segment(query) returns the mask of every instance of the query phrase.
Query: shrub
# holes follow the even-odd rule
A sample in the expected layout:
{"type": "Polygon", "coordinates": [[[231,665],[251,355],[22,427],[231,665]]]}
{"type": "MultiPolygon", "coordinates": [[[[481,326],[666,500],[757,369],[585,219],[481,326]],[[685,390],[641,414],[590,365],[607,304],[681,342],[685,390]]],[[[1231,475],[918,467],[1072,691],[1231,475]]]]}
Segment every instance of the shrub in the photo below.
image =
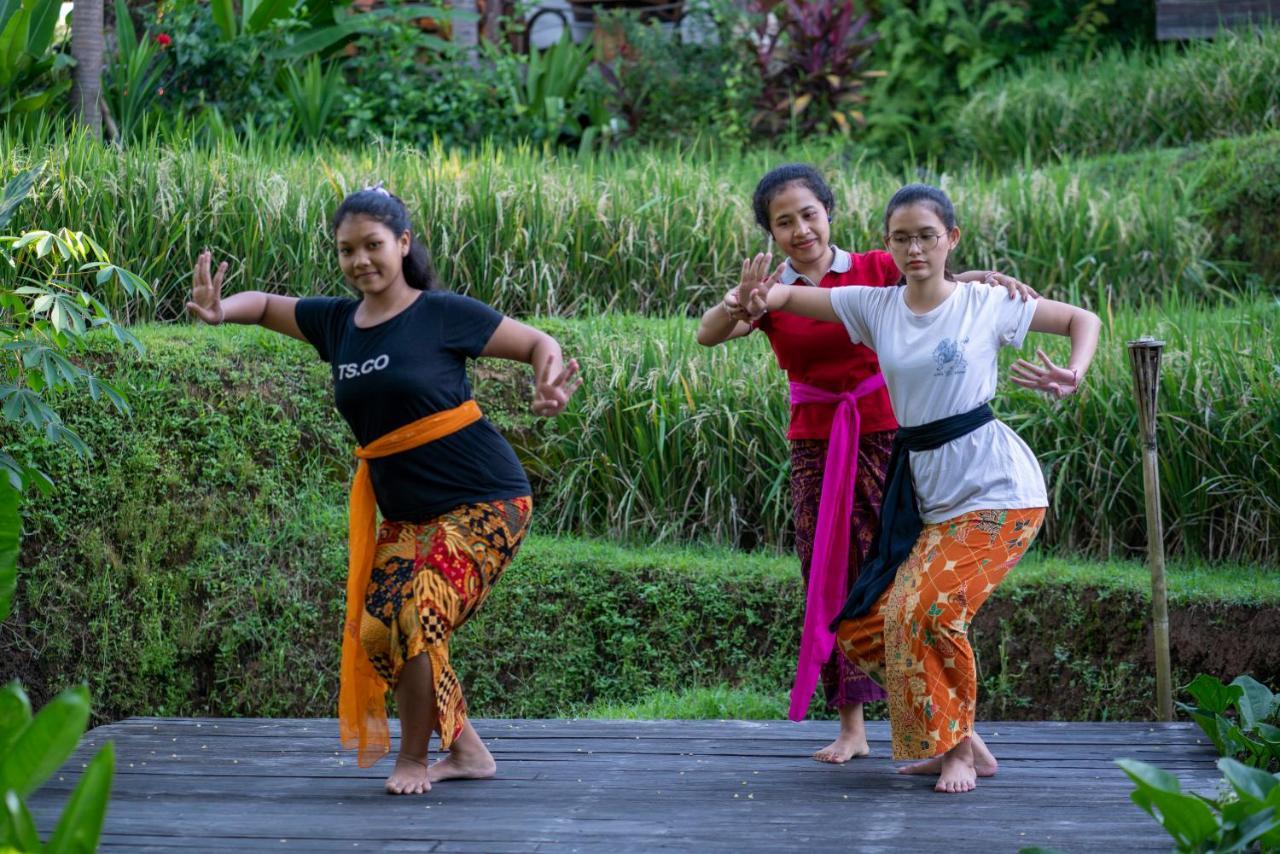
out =
{"type": "Polygon", "coordinates": [[[604,13],[595,24],[606,55],[616,50],[618,54],[599,61],[590,84],[601,89],[612,110],[627,121],[630,139],[637,143],[670,145],[678,140],[693,141],[709,135],[721,143],[725,135],[741,143],[746,121],[738,119],[749,111],[754,92],[747,84],[745,55],[726,23],[716,28],[714,37],[703,43],[685,43],[678,33],[657,22],[646,22],[631,13],[604,13]]]}
{"type": "Polygon", "coordinates": [[[771,136],[784,131],[801,135],[836,132],[849,136],[853,127],[865,124],[862,106],[866,99],[862,91],[868,71],[867,61],[876,38],[868,27],[870,16],[859,10],[853,0],[786,0],[756,26],[751,34],[757,68],[762,84],[758,110],[751,123],[771,136]]]}
{"type": "Polygon", "coordinates": [[[348,82],[335,123],[335,135],[360,144],[380,138],[429,149],[436,139],[448,147],[469,145],[482,138],[515,139],[525,127],[515,119],[514,108],[495,84],[491,70],[472,67],[460,60],[449,60],[424,50],[417,28],[387,23],[378,34],[360,37],[353,45],[354,54],[343,65],[348,82]]]}
{"type": "Polygon", "coordinates": [[[1111,46],[1130,46],[1150,43],[1155,28],[1152,4],[1136,0],[1005,0],[984,3],[973,0],[874,0],[868,3],[876,19],[877,45],[871,66],[885,74],[868,93],[866,142],[879,153],[896,159],[905,157],[919,161],[942,157],[951,163],[971,153],[962,136],[968,127],[957,127],[956,117],[977,88],[1004,68],[1019,68],[1052,56],[1067,65],[1080,63],[1099,50],[1111,46]]]}

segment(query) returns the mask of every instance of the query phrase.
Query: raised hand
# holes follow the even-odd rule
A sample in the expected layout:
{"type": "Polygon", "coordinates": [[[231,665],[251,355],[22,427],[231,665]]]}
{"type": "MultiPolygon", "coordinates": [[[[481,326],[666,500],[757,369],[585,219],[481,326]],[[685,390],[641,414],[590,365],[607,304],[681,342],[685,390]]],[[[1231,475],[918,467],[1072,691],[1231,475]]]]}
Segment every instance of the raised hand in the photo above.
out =
{"type": "Polygon", "coordinates": [[[1055,365],[1041,348],[1036,350],[1044,368],[1019,358],[1010,368],[1011,381],[1021,386],[1044,392],[1058,399],[1064,398],[1078,389],[1080,379],[1076,370],[1055,365]]]}
{"type": "Polygon", "coordinates": [[[563,370],[553,377],[556,355],[548,354],[538,374],[531,408],[534,414],[543,417],[552,417],[562,413],[568,401],[581,385],[582,379],[578,376],[579,366],[576,359],[571,359],[563,370]]]}
{"type": "Polygon", "coordinates": [[[754,258],[744,259],[742,275],[737,289],[737,304],[753,319],[763,315],[767,309],[766,298],[771,287],[778,282],[785,267],[785,261],[770,273],[772,253],[758,253],[754,258]]]}
{"type": "Polygon", "coordinates": [[[1024,302],[1030,299],[1036,299],[1040,296],[1034,289],[1012,276],[993,271],[984,276],[982,281],[990,286],[1001,286],[1006,288],[1011,299],[1021,297],[1024,302]]]}
{"type": "MultiPolygon", "coordinates": [[[[750,323],[757,318],[751,316],[740,304],[738,300],[739,286],[736,285],[727,291],[722,300],[722,306],[724,310],[734,321],[750,323]]],[[[747,262],[744,261],[744,267],[747,262]]]]}
{"type": "Polygon", "coordinates": [[[218,325],[223,322],[225,315],[222,305],[221,294],[222,285],[228,265],[225,261],[220,264],[215,275],[211,275],[211,253],[206,250],[199,254],[194,265],[191,300],[186,303],[187,311],[205,323],[211,325],[218,325]]]}

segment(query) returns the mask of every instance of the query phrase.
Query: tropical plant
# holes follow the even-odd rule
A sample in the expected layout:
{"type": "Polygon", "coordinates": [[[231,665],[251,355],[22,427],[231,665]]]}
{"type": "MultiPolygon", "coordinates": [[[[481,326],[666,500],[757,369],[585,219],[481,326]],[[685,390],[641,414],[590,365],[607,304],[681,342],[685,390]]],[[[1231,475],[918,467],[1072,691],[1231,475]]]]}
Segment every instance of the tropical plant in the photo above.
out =
{"type": "Polygon", "coordinates": [[[116,0],[116,41],[118,52],[115,63],[108,64],[104,94],[121,138],[126,140],[134,137],[159,94],[160,82],[168,66],[168,58],[155,40],[144,34],[139,40],[125,0],[116,0]]]}
{"type": "MultiPolygon", "coordinates": [[[[274,51],[274,57],[280,59],[300,59],[317,53],[325,54],[360,33],[369,31],[385,18],[415,19],[428,17],[443,21],[475,20],[476,14],[464,11],[424,5],[400,5],[393,3],[374,10],[358,9],[348,0],[317,0],[303,4],[293,0],[242,0],[238,17],[233,0],[211,0],[211,10],[224,42],[230,42],[241,36],[262,34],[274,29],[294,30],[294,37],[290,44],[274,51]]],[[[423,34],[434,49],[445,51],[450,50],[450,44],[442,39],[423,34]]]]}
{"type": "Polygon", "coordinates": [[[1185,689],[1195,700],[1194,704],[1178,703],[1178,708],[1192,717],[1223,756],[1240,759],[1248,765],[1269,770],[1280,770],[1280,709],[1280,699],[1266,686],[1246,675],[1239,676],[1226,686],[1218,678],[1201,673],[1185,689]],[[1234,719],[1226,717],[1234,709],[1234,719]]]}
{"type": "MultiPolygon", "coordinates": [[[[364,144],[375,137],[427,150],[437,140],[449,148],[474,146],[478,140],[513,141],[520,137],[519,123],[512,121],[512,108],[506,88],[493,83],[504,75],[487,57],[479,66],[451,59],[452,55],[429,54],[427,36],[416,26],[395,21],[384,21],[376,32],[361,35],[349,45],[354,54],[342,62],[346,84],[333,118],[335,137],[364,144]]],[[[510,55],[503,60],[513,65],[518,61],[510,55]]]]}
{"type": "MultiPolygon", "coordinates": [[[[0,418],[43,435],[49,441],[66,444],[84,457],[91,453],[85,441],[65,426],[53,405],[53,395],[83,383],[94,399],[104,398],[121,412],[129,407],[122,391],[70,360],[90,329],[106,328],[120,341],[141,350],[138,340],[120,324],[92,289],[114,286],[145,302],[153,295],[147,283],[131,272],[111,263],[103,249],[88,234],[63,228],[55,232],[41,229],[26,231],[15,236],[0,236],[0,258],[9,268],[0,280],[0,373],[0,418]]],[[[41,170],[40,166],[15,176],[4,189],[0,208],[0,229],[6,229],[17,205],[30,191],[41,170]]],[[[49,478],[4,450],[0,452],[0,469],[17,489],[29,480],[47,487],[49,478]]]]}
{"type": "Polygon", "coordinates": [[[72,80],[57,73],[72,63],[67,55],[56,51],[55,33],[61,4],[59,0],[0,0],[0,116],[46,110],[71,87],[72,80]]]}
{"type": "Polygon", "coordinates": [[[1224,776],[1225,793],[1216,799],[1182,791],[1177,777],[1152,765],[1135,760],[1121,759],[1115,761],[1136,785],[1130,796],[1133,802],[1159,822],[1172,837],[1178,852],[1241,852],[1255,850],[1266,852],[1280,851],[1280,774],[1269,774],[1224,757],[1216,764],[1224,776]]]}
{"type": "Polygon", "coordinates": [[[770,134],[789,129],[802,134],[836,131],[848,136],[854,124],[861,126],[865,121],[862,105],[866,99],[862,91],[866,79],[880,74],[866,69],[876,37],[869,29],[870,14],[857,14],[854,0],[787,0],[779,16],[767,15],[751,34],[762,84],[758,111],[753,118],[753,126],[770,134]]]}
{"type": "Polygon", "coordinates": [[[63,810],[62,816],[45,846],[41,845],[34,821],[22,800],[34,792],[63,765],[75,750],[88,722],[90,703],[87,688],[77,687],[63,691],[33,717],[29,700],[16,680],[0,689],[0,766],[0,847],[21,852],[62,851],[90,852],[96,849],[105,817],[115,762],[114,745],[110,742],[103,745],[87,765],[63,810]]]}
{"type": "Polygon", "coordinates": [[[327,68],[318,56],[312,56],[305,64],[300,75],[293,65],[284,65],[276,82],[291,105],[294,130],[305,140],[313,142],[321,138],[328,128],[329,120],[342,96],[344,85],[341,67],[335,62],[328,63],[327,68]]]}
{"type": "Polygon", "coordinates": [[[621,122],[609,115],[601,97],[589,97],[585,85],[586,75],[591,65],[593,49],[590,43],[580,45],[573,43],[570,32],[566,30],[559,41],[544,50],[531,52],[523,63],[504,62],[500,49],[485,44],[489,58],[498,60],[497,67],[507,71],[504,83],[517,118],[527,124],[535,141],[577,142],[580,148],[589,150],[598,136],[613,136],[622,130],[621,122]]]}
{"type": "Polygon", "coordinates": [[[720,35],[700,42],[685,42],[680,35],[657,22],[646,22],[632,10],[598,14],[595,31],[616,45],[616,55],[599,58],[594,66],[599,75],[588,75],[589,85],[603,84],[610,109],[626,121],[629,136],[641,143],[669,144],[674,140],[692,141],[702,135],[714,137],[718,146],[724,144],[726,135],[745,138],[738,115],[746,116],[754,107],[754,88],[746,95],[745,79],[756,74],[739,33],[711,21],[705,25],[720,35]]]}
{"type": "Polygon", "coordinates": [[[980,1],[971,0],[881,0],[882,17],[875,27],[879,37],[874,58],[875,66],[886,73],[868,92],[868,142],[885,152],[939,155],[946,150],[952,131],[952,116],[962,107],[969,92],[993,72],[1018,55],[1019,45],[1014,39],[1026,19],[1025,4],[1011,0],[980,1]]]}

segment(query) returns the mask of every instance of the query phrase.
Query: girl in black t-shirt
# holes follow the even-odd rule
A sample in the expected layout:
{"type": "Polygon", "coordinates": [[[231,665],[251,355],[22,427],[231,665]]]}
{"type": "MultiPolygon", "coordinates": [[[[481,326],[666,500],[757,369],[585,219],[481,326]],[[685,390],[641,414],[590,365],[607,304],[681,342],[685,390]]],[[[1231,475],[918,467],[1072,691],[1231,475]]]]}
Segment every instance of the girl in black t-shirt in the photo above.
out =
{"type": "Polygon", "coordinates": [[[358,749],[360,766],[368,766],[390,750],[384,691],[394,689],[401,722],[400,750],[385,789],[394,794],[422,793],[440,779],[493,777],[496,763],[467,719],[461,689],[448,657],[450,635],[479,609],[516,552],[527,529],[531,507],[529,483],[511,447],[477,409],[466,374],[466,359],[487,356],[529,362],[535,371],[534,414],[557,416],[580,385],[576,360],[564,364],[560,346],[551,336],[511,319],[472,298],[440,291],[424,247],[414,239],[405,205],[378,184],[346,197],[332,221],[340,269],[361,298],[295,298],[250,291],[220,298],[227,262],[211,274],[211,253],[202,252],[195,265],[190,313],[204,322],[255,324],[309,342],[332,367],[336,404],[357,438],[360,463],[352,490],[352,529],[339,710],[343,744],[358,749]],[[447,757],[427,766],[431,732],[438,731],[447,757]],[[374,537],[373,499],[384,517],[374,537]]]}

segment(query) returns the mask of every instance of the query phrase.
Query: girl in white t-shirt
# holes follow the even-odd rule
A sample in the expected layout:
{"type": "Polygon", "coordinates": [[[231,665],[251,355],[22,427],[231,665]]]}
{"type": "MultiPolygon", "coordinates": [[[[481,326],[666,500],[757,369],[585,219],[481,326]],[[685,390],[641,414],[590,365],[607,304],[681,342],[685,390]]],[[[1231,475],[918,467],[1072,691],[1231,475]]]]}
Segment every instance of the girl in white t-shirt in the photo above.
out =
{"type": "Polygon", "coordinates": [[[1047,500],[1043,476],[1033,453],[1009,427],[994,418],[988,405],[997,385],[999,347],[1020,346],[1028,330],[1069,336],[1072,352],[1066,366],[1057,366],[1040,350],[1041,366],[1020,359],[1011,368],[1012,382],[1063,398],[1077,389],[1096,349],[1100,323],[1092,312],[1052,300],[1010,300],[1003,291],[957,281],[947,274],[947,259],[961,237],[951,202],[942,190],[914,183],[898,191],[885,214],[885,242],[904,278],[900,287],[802,288],[777,284],[780,272],[742,289],[740,304],[843,323],[853,342],[866,344],[877,353],[898,423],[879,532],[837,625],[838,645],[852,662],[882,683],[889,695],[894,758],[923,760],[901,769],[902,773],[939,774],[936,791],[965,793],[975,787],[977,777],[994,775],[998,765],[973,728],[977,683],[967,630],[976,611],[1027,549],[1043,521],[1047,500]]]}

